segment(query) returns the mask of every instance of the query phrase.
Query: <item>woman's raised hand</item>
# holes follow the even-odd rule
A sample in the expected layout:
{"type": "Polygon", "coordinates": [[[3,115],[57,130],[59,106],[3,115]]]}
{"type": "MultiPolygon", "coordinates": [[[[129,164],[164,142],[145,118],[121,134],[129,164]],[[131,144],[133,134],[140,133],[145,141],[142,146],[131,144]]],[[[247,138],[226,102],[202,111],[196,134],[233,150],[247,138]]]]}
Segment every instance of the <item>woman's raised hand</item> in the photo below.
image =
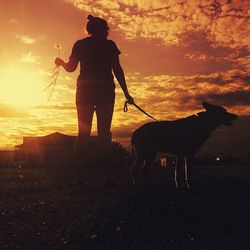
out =
{"type": "Polygon", "coordinates": [[[62,58],[57,57],[55,60],[55,64],[58,66],[62,66],[64,64],[64,60],[60,59],[62,58]]]}

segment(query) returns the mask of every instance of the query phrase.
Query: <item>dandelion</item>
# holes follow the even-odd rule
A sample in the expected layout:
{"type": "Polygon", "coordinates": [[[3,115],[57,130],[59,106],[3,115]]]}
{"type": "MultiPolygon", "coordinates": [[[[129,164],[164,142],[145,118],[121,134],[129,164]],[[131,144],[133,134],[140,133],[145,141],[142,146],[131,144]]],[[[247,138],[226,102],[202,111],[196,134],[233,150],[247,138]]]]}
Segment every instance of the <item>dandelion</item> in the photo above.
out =
{"type": "Polygon", "coordinates": [[[62,48],[61,44],[57,43],[55,45],[56,50],[57,48],[58,57],[60,57],[60,52],[62,48]]]}
{"type": "Polygon", "coordinates": [[[61,50],[62,47],[61,44],[57,43],[56,42],[55,47],[56,49],[61,50]]]}
{"type": "MultiPolygon", "coordinates": [[[[50,88],[51,87],[52,87],[47,100],[47,102],[48,104],[50,100],[54,90],[55,86],[56,85],[59,74],[59,66],[56,66],[51,70],[51,74],[49,78],[50,83],[48,85],[44,90],[44,91],[50,88]]],[[[62,46],[58,43],[55,44],[55,49],[57,49],[57,56],[60,57],[60,53],[62,46]]]]}

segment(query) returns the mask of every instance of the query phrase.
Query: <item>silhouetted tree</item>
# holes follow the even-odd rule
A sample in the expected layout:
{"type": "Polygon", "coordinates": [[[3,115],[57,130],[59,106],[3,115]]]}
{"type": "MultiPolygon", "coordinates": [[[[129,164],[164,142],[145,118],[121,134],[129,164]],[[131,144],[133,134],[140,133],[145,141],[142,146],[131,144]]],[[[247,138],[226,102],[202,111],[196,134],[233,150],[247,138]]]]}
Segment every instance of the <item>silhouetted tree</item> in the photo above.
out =
{"type": "Polygon", "coordinates": [[[118,167],[126,167],[130,165],[131,161],[131,156],[129,152],[127,150],[121,143],[117,141],[113,141],[112,144],[113,153],[115,165],[118,167]]]}

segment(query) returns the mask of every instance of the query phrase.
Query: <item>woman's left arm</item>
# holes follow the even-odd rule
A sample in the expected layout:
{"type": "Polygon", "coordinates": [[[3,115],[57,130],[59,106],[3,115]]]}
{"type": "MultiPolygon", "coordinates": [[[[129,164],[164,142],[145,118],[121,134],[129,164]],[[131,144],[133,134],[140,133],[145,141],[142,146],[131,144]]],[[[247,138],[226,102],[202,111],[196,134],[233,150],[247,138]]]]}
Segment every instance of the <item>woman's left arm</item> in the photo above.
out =
{"type": "Polygon", "coordinates": [[[113,71],[116,77],[116,78],[122,89],[126,98],[130,104],[134,103],[133,97],[129,94],[129,91],[128,91],[126,82],[124,72],[120,64],[119,57],[118,55],[113,57],[112,65],[113,71]]]}

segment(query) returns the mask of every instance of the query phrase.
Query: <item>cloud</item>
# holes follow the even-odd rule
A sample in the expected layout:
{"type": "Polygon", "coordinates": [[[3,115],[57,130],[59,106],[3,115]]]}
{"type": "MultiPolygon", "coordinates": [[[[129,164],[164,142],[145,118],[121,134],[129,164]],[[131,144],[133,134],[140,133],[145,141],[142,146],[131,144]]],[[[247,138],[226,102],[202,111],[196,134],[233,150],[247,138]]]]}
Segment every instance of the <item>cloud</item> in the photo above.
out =
{"type": "Polygon", "coordinates": [[[219,72],[207,75],[197,75],[193,77],[192,82],[198,85],[210,84],[210,88],[221,86],[221,91],[226,92],[230,90],[245,89],[245,90],[249,89],[250,85],[249,86],[250,80],[250,72],[247,71],[234,69],[235,70],[230,70],[222,72],[219,72]]]}
{"type": "Polygon", "coordinates": [[[200,95],[195,96],[195,99],[200,102],[203,100],[206,100],[210,102],[215,103],[218,105],[225,106],[246,106],[250,105],[250,89],[248,90],[236,90],[231,92],[221,93],[208,93],[205,95],[200,95]]]}
{"type": "MultiPolygon", "coordinates": [[[[201,103],[206,100],[216,104],[223,105],[230,107],[237,111],[237,114],[247,115],[250,108],[249,104],[250,96],[250,89],[248,72],[237,70],[231,70],[207,75],[175,76],[173,75],[144,76],[138,73],[130,74],[127,75],[127,80],[130,93],[135,97],[135,102],[153,116],[159,119],[166,119],[170,120],[194,114],[203,109],[201,103]]],[[[147,117],[131,106],[129,106],[129,112],[124,116],[120,115],[123,105],[123,95],[119,88],[117,88],[117,100],[116,111],[118,115],[114,116],[115,124],[123,124],[123,127],[132,121],[138,123],[147,121],[147,117]],[[127,117],[129,121],[125,121],[127,117]]]]}
{"type": "Polygon", "coordinates": [[[220,1],[204,0],[200,1],[190,0],[178,1],[172,0],[168,1],[160,0],[152,1],[130,0],[117,0],[112,6],[109,1],[79,0],[64,0],[71,3],[86,14],[90,13],[105,18],[111,27],[111,33],[115,38],[119,38],[121,46],[124,64],[127,65],[129,71],[139,71],[144,74],[171,74],[180,75],[209,74],[221,71],[231,70],[236,68],[250,70],[249,19],[249,12],[250,2],[246,1],[220,1]],[[121,35],[126,41],[121,42],[121,35]]]}
{"type": "Polygon", "coordinates": [[[29,51],[28,53],[22,55],[20,59],[21,62],[29,64],[40,64],[40,60],[39,62],[40,57],[33,55],[33,52],[29,51]]]}
{"type": "Polygon", "coordinates": [[[10,23],[13,24],[18,24],[19,22],[20,21],[14,18],[12,18],[11,20],[10,18],[10,23]]]}
{"type": "Polygon", "coordinates": [[[25,110],[20,109],[6,104],[0,103],[0,119],[3,118],[23,118],[32,117],[32,115],[28,112],[25,110]]]}
{"type": "Polygon", "coordinates": [[[22,42],[23,43],[28,45],[32,45],[36,43],[37,41],[38,40],[30,36],[26,35],[18,35],[20,34],[16,35],[16,38],[22,42]]]}
{"type": "Polygon", "coordinates": [[[73,103],[63,102],[65,103],[61,103],[57,105],[39,105],[34,107],[33,109],[38,110],[50,110],[57,111],[64,110],[73,111],[71,110],[75,111],[76,110],[76,106],[74,105],[71,104],[73,103]]]}
{"type": "Polygon", "coordinates": [[[66,0],[85,12],[89,12],[106,18],[114,27],[125,35],[129,39],[133,39],[139,37],[150,39],[158,39],[162,41],[166,44],[173,45],[182,43],[182,36],[188,33],[204,31],[207,35],[210,41],[216,46],[224,46],[234,48],[241,48],[245,46],[249,47],[249,32],[248,25],[249,13],[248,13],[250,2],[242,0],[236,1],[222,1],[204,0],[200,1],[190,0],[180,1],[172,0],[168,1],[162,0],[149,1],[133,0],[119,0],[112,4],[108,1],[80,0],[66,0]]]}

